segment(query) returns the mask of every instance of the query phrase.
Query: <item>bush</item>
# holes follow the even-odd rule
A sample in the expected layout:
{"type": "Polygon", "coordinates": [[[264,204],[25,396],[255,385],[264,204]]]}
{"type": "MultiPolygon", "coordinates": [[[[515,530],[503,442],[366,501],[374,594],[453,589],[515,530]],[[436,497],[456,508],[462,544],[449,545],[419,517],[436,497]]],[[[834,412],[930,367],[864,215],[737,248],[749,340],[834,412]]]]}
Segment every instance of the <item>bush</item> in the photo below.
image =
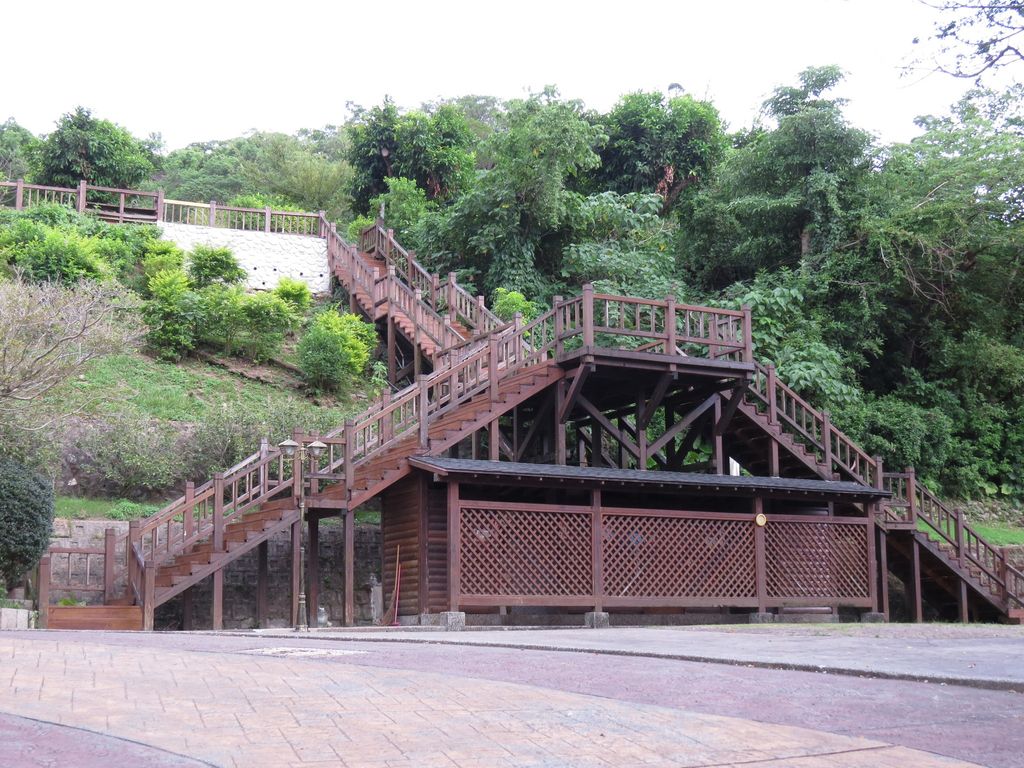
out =
{"type": "Polygon", "coordinates": [[[351,377],[363,373],[369,361],[371,351],[376,345],[376,333],[373,325],[363,322],[353,314],[342,315],[331,309],[322,313],[315,318],[310,327],[299,343],[298,351],[301,369],[306,380],[315,388],[327,390],[337,389],[351,377]]]}
{"type": "Polygon", "coordinates": [[[148,504],[144,504],[122,499],[109,509],[105,515],[107,519],[122,521],[128,521],[145,518],[159,510],[159,506],[148,504]]]}
{"type": "Polygon", "coordinates": [[[0,232],[0,260],[14,265],[23,271],[28,278],[38,282],[51,281],[69,285],[84,279],[102,280],[110,276],[113,272],[97,251],[97,241],[68,228],[53,228],[41,223],[22,218],[0,232]]]}
{"type": "Polygon", "coordinates": [[[285,332],[294,324],[296,316],[289,303],[274,293],[258,293],[247,295],[242,303],[242,313],[244,322],[241,348],[246,357],[256,361],[266,360],[278,353],[283,340],[285,332]]]}
{"type": "Polygon", "coordinates": [[[492,307],[494,314],[504,321],[509,322],[513,320],[516,313],[520,313],[524,321],[528,322],[538,315],[538,304],[528,300],[522,293],[498,287],[495,292],[492,303],[492,307]]]}
{"type": "Polygon", "coordinates": [[[347,236],[349,241],[353,243],[358,244],[360,238],[361,232],[375,223],[375,219],[368,216],[358,216],[347,226],[347,236]]]}
{"type": "Polygon", "coordinates": [[[158,272],[147,284],[151,299],[144,305],[143,316],[149,328],[146,341],[161,358],[172,360],[180,359],[195,347],[197,331],[202,315],[197,295],[190,291],[188,277],[179,269],[169,269],[158,272]]]}
{"type": "Polygon", "coordinates": [[[146,247],[141,260],[141,279],[134,281],[138,284],[132,286],[144,295],[148,295],[148,283],[157,273],[167,270],[184,270],[185,258],[185,253],[173,243],[166,241],[154,240],[146,247]]]}
{"type": "Polygon", "coordinates": [[[7,458],[0,458],[0,586],[13,585],[31,568],[36,564],[49,544],[54,511],[54,498],[52,486],[43,476],[33,473],[17,462],[7,458]]]}
{"type": "Polygon", "coordinates": [[[300,280],[285,276],[280,278],[278,284],[272,292],[288,303],[296,314],[303,314],[310,308],[312,300],[311,292],[307,284],[300,280]]]}
{"type": "Polygon", "coordinates": [[[188,267],[188,274],[194,286],[198,289],[215,283],[234,284],[241,282],[246,274],[228,248],[216,248],[198,244],[191,252],[188,267]]]}
{"type": "Polygon", "coordinates": [[[202,342],[220,347],[224,354],[234,355],[239,351],[245,320],[243,305],[248,297],[240,286],[227,286],[220,283],[203,288],[199,293],[200,313],[203,319],[199,327],[198,339],[202,342]]]}
{"type": "Polygon", "coordinates": [[[78,480],[83,490],[96,495],[108,495],[138,498],[159,492],[164,492],[180,484],[184,478],[185,458],[179,444],[179,433],[173,425],[127,412],[100,422],[94,422],[85,426],[77,441],[75,452],[80,458],[78,480]]]}

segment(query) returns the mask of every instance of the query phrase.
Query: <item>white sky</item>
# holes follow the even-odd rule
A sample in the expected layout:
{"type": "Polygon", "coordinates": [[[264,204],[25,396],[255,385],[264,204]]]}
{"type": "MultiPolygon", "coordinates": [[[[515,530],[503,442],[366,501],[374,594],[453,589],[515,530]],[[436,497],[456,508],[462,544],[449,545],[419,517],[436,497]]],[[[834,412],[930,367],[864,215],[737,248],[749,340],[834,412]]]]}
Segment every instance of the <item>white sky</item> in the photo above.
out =
{"type": "Polygon", "coordinates": [[[779,0],[578,2],[574,0],[481,0],[357,2],[170,0],[166,2],[5,2],[0,5],[5,71],[0,83],[0,121],[10,116],[35,133],[49,132],[60,115],[80,104],[142,136],[159,131],[170,150],[198,140],[230,138],[251,129],[285,131],[345,121],[347,101],[372,106],[389,93],[404,108],[438,97],[478,93],[509,99],[554,83],[564,96],[583,99],[589,107],[606,110],[624,93],[640,89],[664,90],[675,81],[695,96],[710,98],[733,128],[749,125],[763,99],[778,85],[795,83],[797,72],[810,65],[839,64],[849,75],[839,94],[851,100],[847,113],[853,123],[893,142],[915,136],[914,117],[923,113],[943,113],[968,85],[943,75],[901,77],[901,65],[917,53],[911,39],[930,36],[936,13],[916,0],[779,0]]]}

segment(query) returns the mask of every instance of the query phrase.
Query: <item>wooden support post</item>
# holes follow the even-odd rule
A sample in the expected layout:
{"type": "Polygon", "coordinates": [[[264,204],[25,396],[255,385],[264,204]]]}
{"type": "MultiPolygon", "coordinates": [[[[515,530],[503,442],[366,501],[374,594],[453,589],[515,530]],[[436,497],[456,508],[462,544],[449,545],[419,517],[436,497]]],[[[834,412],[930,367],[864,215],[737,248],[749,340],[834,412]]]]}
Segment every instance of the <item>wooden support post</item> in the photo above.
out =
{"type": "Polygon", "coordinates": [[[752,314],[750,305],[742,305],[743,319],[743,341],[744,345],[743,352],[743,362],[748,363],[753,363],[752,344],[752,314]]]}
{"type": "Polygon", "coordinates": [[[355,579],[355,541],[354,510],[347,508],[344,512],[344,594],[343,623],[347,626],[354,626],[355,622],[354,607],[355,579]]]}
{"type": "Polygon", "coordinates": [[[308,542],[306,557],[306,566],[308,586],[306,590],[307,598],[308,625],[312,627],[318,627],[319,590],[320,586],[319,555],[319,517],[315,514],[307,514],[308,542]]]}
{"type": "Polygon", "coordinates": [[[713,455],[716,473],[720,475],[725,474],[725,467],[723,439],[717,428],[722,416],[721,398],[716,398],[714,404],[714,425],[712,429],[713,455]]]}
{"type": "Polygon", "coordinates": [[[553,425],[555,442],[555,463],[564,467],[567,461],[566,438],[567,424],[563,423],[560,417],[563,411],[566,398],[566,385],[564,380],[555,383],[555,401],[553,425]]]}
{"type": "Polygon", "coordinates": [[[15,209],[21,211],[24,206],[24,179],[19,178],[16,183],[15,198],[15,209]]]}
{"type": "Polygon", "coordinates": [[[217,208],[217,204],[215,200],[211,200],[209,204],[208,215],[208,226],[212,227],[216,227],[217,208]]]}
{"type": "Polygon", "coordinates": [[[47,628],[50,597],[51,573],[51,560],[49,554],[44,554],[39,563],[38,570],[36,601],[38,613],[38,626],[43,629],[47,628]]]}
{"type": "Polygon", "coordinates": [[[591,448],[590,467],[600,468],[603,464],[602,458],[603,450],[603,433],[602,426],[596,418],[591,418],[591,448]]]}
{"type": "Polygon", "coordinates": [[[301,522],[301,518],[291,525],[291,599],[290,626],[298,626],[299,608],[300,574],[301,522]]]}
{"type": "Polygon", "coordinates": [[[264,221],[264,233],[271,233],[271,222],[272,218],[270,206],[266,206],[264,213],[265,220],[264,221]]]}
{"type": "Polygon", "coordinates": [[[448,511],[448,550],[449,580],[448,599],[449,611],[459,611],[461,576],[461,511],[459,499],[459,485],[457,481],[450,481],[448,487],[447,501],[448,511]]]}
{"type": "Polygon", "coordinates": [[[155,212],[156,222],[159,223],[163,222],[165,209],[165,197],[163,189],[158,189],[155,204],[155,212]]]}
{"type": "MultiPolygon", "coordinates": [[[[76,203],[77,203],[77,212],[82,213],[86,210],[87,196],[87,184],[85,180],[80,180],[78,187],[76,203]]],[[[123,197],[122,199],[122,207],[123,205],[123,197]]],[[[122,208],[122,214],[123,212],[123,206],[122,208]]]]}
{"type": "Polygon", "coordinates": [[[104,603],[109,605],[114,596],[115,551],[116,533],[115,528],[106,528],[104,536],[104,603]]]}
{"type": "Polygon", "coordinates": [[[564,345],[562,337],[564,332],[563,325],[563,311],[560,307],[563,301],[563,296],[553,296],[552,302],[554,317],[554,330],[553,330],[555,350],[555,359],[561,356],[564,350],[564,345]]]}
{"type": "Polygon", "coordinates": [[[397,343],[396,336],[396,332],[392,318],[387,316],[385,322],[387,330],[386,339],[387,359],[388,381],[392,384],[396,384],[397,372],[397,351],[396,347],[397,343]]]}
{"type": "Polygon", "coordinates": [[[912,594],[908,595],[909,599],[912,620],[917,623],[923,622],[923,611],[922,588],[920,558],[920,547],[915,537],[910,539],[911,552],[911,583],[907,585],[909,590],[912,594]]]}
{"type": "Polygon", "coordinates": [[[498,399],[499,393],[498,357],[498,349],[497,338],[492,334],[488,339],[488,369],[489,397],[491,403],[496,403],[498,399]]]}
{"type": "Polygon", "coordinates": [[[966,580],[962,578],[957,579],[958,586],[957,597],[957,601],[959,617],[959,621],[964,624],[969,623],[969,610],[968,589],[966,580]]]}
{"type": "Polygon", "coordinates": [[[755,497],[753,501],[754,527],[755,562],[756,589],[759,613],[765,613],[767,608],[766,546],[764,526],[756,524],[757,515],[763,514],[763,501],[761,497],[755,497]]]}
{"type": "Polygon", "coordinates": [[[636,407],[636,436],[638,452],[637,457],[637,469],[642,471],[647,469],[648,449],[647,436],[646,429],[641,426],[641,422],[644,410],[643,406],[644,400],[643,394],[641,391],[638,395],[636,407]]]}
{"type": "Polygon", "coordinates": [[[419,402],[419,439],[420,447],[426,449],[429,445],[429,423],[428,416],[429,404],[428,381],[427,377],[418,375],[419,393],[418,392],[419,402]]]}
{"type": "Polygon", "coordinates": [[[194,613],[193,588],[190,587],[182,593],[182,627],[183,631],[192,631],[194,628],[194,613]]]}
{"type": "Polygon", "coordinates": [[[829,479],[833,478],[835,474],[832,468],[832,445],[831,434],[832,430],[830,412],[827,410],[822,410],[822,421],[821,438],[823,446],[823,461],[829,479]]]}
{"type": "Polygon", "coordinates": [[[448,312],[448,316],[453,323],[457,322],[457,290],[456,292],[457,278],[455,271],[448,273],[448,280],[446,288],[447,297],[446,299],[448,312]]]}
{"type": "Polygon", "coordinates": [[[674,295],[666,296],[665,326],[666,338],[664,353],[668,355],[677,355],[676,302],[676,298],[674,295]]]}
{"type": "MultiPolygon", "coordinates": [[[[143,577],[143,629],[146,631],[152,631],[154,627],[155,597],[155,589],[156,567],[155,563],[148,563],[145,567],[143,577]]],[[[223,572],[218,570],[215,574],[215,576],[223,572]]]]}
{"type": "Polygon", "coordinates": [[[224,575],[223,568],[218,568],[213,574],[212,620],[212,627],[214,631],[223,630],[223,605],[224,575]]]}
{"type": "Polygon", "coordinates": [[[213,524],[212,551],[215,553],[220,553],[224,551],[224,473],[215,473],[214,478],[214,505],[213,524]]]}
{"type": "Polygon", "coordinates": [[[953,510],[955,525],[955,542],[957,562],[961,569],[966,568],[966,553],[964,531],[964,521],[963,523],[964,514],[961,508],[957,507],[953,510]]]}
{"type": "Polygon", "coordinates": [[[194,482],[187,480],[185,488],[185,508],[183,512],[183,532],[186,539],[190,538],[193,533],[195,524],[194,515],[194,482]]]}
{"type": "Polygon", "coordinates": [[[257,623],[260,628],[268,627],[269,609],[269,541],[263,541],[257,547],[257,578],[256,609],[257,623]]]}
{"type": "Polygon", "coordinates": [[[488,459],[491,461],[500,461],[500,430],[499,419],[495,418],[489,422],[488,443],[488,459]]]}
{"type": "Polygon", "coordinates": [[[887,535],[884,529],[877,527],[878,535],[878,539],[880,596],[879,611],[884,614],[886,621],[890,621],[890,616],[888,578],[888,558],[887,535]]]}
{"type": "Polygon", "coordinates": [[[867,570],[869,597],[874,611],[878,601],[878,579],[876,575],[878,571],[878,567],[875,544],[877,539],[875,518],[872,512],[872,504],[866,502],[863,506],[867,523],[865,528],[868,566],[867,570]]]}
{"type": "Polygon", "coordinates": [[[592,586],[594,598],[594,612],[601,612],[603,608],[603,523],[601,507],[602,501],[601,491],[595,488],[591,493],[591,521],[592,539],[591,543],[592,561],[592,586]]]}
{"type": "Polygon", "coordinates": [[[906,489],[907,498],[909,505],[909,522],[913,524],[912,530],[916,532],[917,526],[917,515],[918,513],[916,495],[916,474],[913,467],[905,467],[905,473],[907,474],[906,489]]]}
{"type": "Polygon", "coordinates": [[[592,283],[587,283],[583,285],[583,305],[582,309],[583,335],[583,343],[585,352],[593,349],[594,345],[594,291],[592,283]]]}
{"type": "MultiPolygon", "coordinates": [[[[666,467],[671,467],[675,460],[676,456],[676,439],[674,436],[664,444],[666,467]]],[[[666,434],[670,433],[675,423],[676,413],[674,405],[666,402],[665,411],[665,430],[666,434]]]]}

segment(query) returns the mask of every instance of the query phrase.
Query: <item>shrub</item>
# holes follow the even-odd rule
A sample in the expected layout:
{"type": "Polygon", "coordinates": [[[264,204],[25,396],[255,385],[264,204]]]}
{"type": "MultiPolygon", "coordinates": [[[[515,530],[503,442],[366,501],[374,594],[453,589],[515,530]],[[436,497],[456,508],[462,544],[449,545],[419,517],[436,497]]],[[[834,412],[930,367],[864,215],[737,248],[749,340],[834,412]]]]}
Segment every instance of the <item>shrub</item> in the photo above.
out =
{"type": "Polygon", "coordinates": [[[230,250],[226,248],[218,248],[202,245],[196,245],[192,251],[189,259],[188,270],[189,277],[196,288],[201,288],[215,283],[234,284],[241,282],[245,277],[245,271],[240,266],[230,250]]]}
{"type": "Polygon", "coordinates": [[[92,422],[84,427],[75,447],[75,452],[80,458],[78,480],[83,490],[93,493],[138,498],[157,492],[164,492],[180,483],[184,478],[185,458],[180,448],[178,431],[173,425],[126,412],[99,422],[92,422]]]}
{"type": "Polygon", "coordinates": [[[144,306],[143,316],[149,328],[147,341],[160,357],[171,360],[178,360],[195,347],[197,331],[202,315],[197,295],[190,291],[188,278],[179,268],[158,271],[149,282],[148,287],[151,298],[144,306]]]}
{"type": "Polygon", "coordinates": [[[375,219],[368,216],[358,216],[347,226],[347,237],[350,242],[358,244],[361,232],[375,223],[375,219]]]}
{"type": "Polygon", "coordinates": [[[288,303],[296,314],[303,314],[311,307],[312,297],[311,292],[307,284],[302,281],[285,276],[281,278],[272,292],[288,303]]]}
{"type": "Polygon", "coordinates": [[[0,587],[13,584],[36,564],[48,545],[51,532],[54,509],[54,498],[52,486],[43,476],[30,471],[17,462],[7,458],[0,458],[0,587]]]}
{"type": "Polygon", "coordinates": [[[238,352],[245,320],[243,305],[248,297],[240,286],[227,286],[220,283],[206,287],[199,292],[199,303],[202,322],[199,327],[198,338],[202,342],[220,347],[225,354],[234,354],[238,352]]]}
{"type": "Polygon", "coordinates": [[[521,314],[524,321],[531,321],[538,314],[538,305],[528,299],[520,292],[498,287],[495,292],[492,303],[493,313],[506,322],[511,322],[517,312],[521,314]]]}
{"type": "Polygon", "coordinates": [[[337,389],[352,376],[358,375],[364,372],[369,361],[371,351],[376,344],[376,333],[373,325],[361,321],[354,315],[348,314],[342,315],[332,310],[321,313],[315,318],[310,327],[299,343],[298,351],[301,369],[306,380],[314,387],[321,389],[337,389]]]}
{"type": "Polygon", "coordinates": [[[293,325],[296,316],[289,303],[274,293],[257,293],[248,295],[242,303],[242,313],[244,321],[242,340],[242,351],[248,358],[258,361],[270,358],[279,351],[285,332],[293,325]]]}
{"type": "Polygon", "coordinates": [[[98,253],[95,240],[80,234],[73,229],[55,228],[27,219],[20,219],[0,233],[0,258],[22,270],[27,277],[37,282],[52,281],[69,285],[84,279],[102,280],[111,275],[112,270],[98,253]]]}
{"type": "Polygon", "coordinates": [[[159,272],[167,270],[184,270],[185,258],[185,253],[173,243],[168,241],[157,240],[151,242],[145,249],[141,263],[142,280],[140,293],[148,293],[148,282],[159,272]]]}
{"type": "Polygon", "coordinates": [[[127,521],[146,518],[160,509],[157,505],[144,504],[122,499],[109,509],[104,516],[108,519],[122,521],[127,521]]]}

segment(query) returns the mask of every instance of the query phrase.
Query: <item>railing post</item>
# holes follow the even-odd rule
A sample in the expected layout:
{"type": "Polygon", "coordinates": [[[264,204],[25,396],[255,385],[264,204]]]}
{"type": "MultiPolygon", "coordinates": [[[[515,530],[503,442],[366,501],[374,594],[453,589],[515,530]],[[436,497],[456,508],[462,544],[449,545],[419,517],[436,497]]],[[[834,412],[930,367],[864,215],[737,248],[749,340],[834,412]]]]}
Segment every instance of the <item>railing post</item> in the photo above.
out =
{"type": "Polygon", "coordinates": [[[1011,592],[1008,584],[1009,577],[1008,566],[1008,554],[1007,547],[996,547],[997,556],[995,564],[997,581],[1002,585],[1001,596],[1007,607],[1010,607],[1011,592]]]}
{"type": "Polygon", "coordinates": [[[830,412],[826,410],[822,410],[822,418],[821,437],[823,445],[823,461],[830,479],[834,474],[832,468],[832,453],[831,432],[832,430],[830,412]]]}
{"type": "Polygon", "coordinates": [[[498,348],[496,336],[492,335],[488,337],[488,374],[489,394],[490,402],[495,403],[498,399],[498,348]]]}
{"type": "Polygon", "coordinates": [[[471,322],[477,329],[482,331],[483,329],[479,327],[485,306],[485,297],[479,294],[476,298],[476,306],[475,317],[469,318],[471,322]]]}
{"type": "Polygon", "coordinates": [[[406,258],[406,275],[407,281],[410,286],[414,286],[414,272],[413,268],[414,262],[414,251],[408,251],[406,258]]]}
{"type": "Polygon", "coordinates": [[[665,354],[673,356],[677,354],[676,332],[676,324],[675,320],[676,310],[676,298],[673,294],[666,297],[665,324],[666,337],[665,348],[665,354]]]}
{"type": "Polygon", "coordinates": [[[418,395],[419,399],[419,437],[420,447],[424,449],[428,448],[429,444],[429,428],[428,413],[429,405],[427,376],[421,374],[418,378],[419,391],[418,395]]]}
{"type": "Polygon", "coordinates": [[[346,498],[351,501],[352,495],[352,488],[354,484],[355,464],[355,422],[351,420],[346,420],[344,427],[344,465],[346,492],[346,498]]]}
{"type": "Polygon", "coordinates": [[[440,280],[438,274],[432,272],[431,277],[431,305],[434,310],[437,311],[438,307],[440,280]]]}
{"type": "Polygon", "coordinates": [[[777,403],[777,376],[774,364],[767,364],[767,387],[769,423],[773,425],[778,424],[777,403]]]}
{"type": "Polygon", "coordinates": [[[447,296],[448,313],[453,323],[457,321],[457,298],[456,287],[457,279],[455,271],[448,273],[447,296]]]}
{"type": "MultiPolygon", "coordinates": [[[[86,208],[87,184],[85,180],[80,180],[78,187],[76,205],[77,203],[77,211],[80,213],[84,212],[86,208]]],[[[123,213],[123,197],[122,199],[122,215],[123,213]]]]}
{"type": "Polygon", "coordinates": [[[212,227],[216,227],[216,220],[217,204],[215,200],[211,200],[209,204],[208,215],[208,226],[212,227]]]}
{"type": "Polygon", "coordinates": [[[909,520],[914,526],[915,531],[917,526],[917,515],[918,513],[916,495],[916,475],[913,467],[906,467],[905,472],[907,476],[906,490],[909,504],[909,520]]]}
{"type": "Polygon", "coordinates": [[[955,540],[957,559],[961,568],[966,567],[966,557],[964,531],[963,510],[957,507],[952,510],[955,517],[955,540]]]}
{"type": "Polygon", "coordinates": [[[19,178],[16,183],[15,194],[15,210],[22,210],[24,203],[24,179],[19,178]]]}
{"type": "Polygon", "coordinates": [[[104,600],[105,604],[109,604],[114,595],[115,548],[116,536],[115,528],[106,528],[104,535],[104,600]]]}
{"type": "Polygon", "coordinates": [[[154,627],[155,597],[155,585],[156,567],[155,563],[147,563],[144,570],[143,601],[142,609],[143,611],[143,630],[148,631],[152,631],[154,627]]]}
{"type": "Polygon", "coordinates": [[[165,197],[163,189],[158,189],[155,204],[155,210],[156,222],[159,223],[163,222],[164,216],[164,203],[165,197]]]}
{"type": "Polygon", "coordinates": [[[124,223],[125,203],[126,193],[122,191],[119,195],[119,202],[118,223],[124,223]]]}
{"type": "Polygon", "coordinates": [[[37,596],[38,626],[45,629],[48,622],[48,610],[50,599],[51,565],[50,554],[44,554],[39,563],[39,568],[37,582],[37,596]]]}
{"type": "Polygon", "coordinates": [[[743,362],[748,363],[753,363],[752,340],[752,318],[751,307],[748,305],[742,305],[743,319],[743,335],[744,339],[743,362]]]}
{"type": "Polygon", "coordinates": [[[523,366],[523,334],[520,332],[523,326],[523,316],[521,312],[515,312],[513,322],[514,326],[515,350],[514,349],[516,367],[523,366]]]}
{"type": "Polygon", "coordinates": [[[266,205],[264,215],[265,213],[264,232],[267,233],[271,233],[271,207],[266,205]]]}
{"type": "Polygon", "coordinates": [[[131,520],[129,524],[126,555],[126,566],[129,576],[130,583],[137,584],[136,561],[133,553],[136,545],[139,545],[140,554],[144,556],[141,545],[140,534],[141,520],[131,520]]]}
{"type": "Polygon", "coordinates": [[[390,261],[393,261],[392,253],[394,249],[394,232],[393,228],[387,228],[386,235],[385,258],[390,261]]]}
{"type": "Polygon", "coordinates": [[[554,296],[552,301],[554,320],[554,332],[555,352],[556,358],[562,354],[563,350],[563,343],[562,339],[563,331],[563,321],[561,305],[563,301],[563,296],[554,296]]]}
{"type": "Polygon", "coordinates": [[[224,489],[224,473],[216,473],[214,476],[214,504],[213,527],[213,552],[224,552],[223,530],[224,524],[224,501],[223,497],[224,489]]]}
{"type": "Polygon", "coordinates": [[[594,322],[593,318],[594,304],[594,291],[592,283],[586,283],[583,287],[583,342],[585,350],[590,350],[594,345],[594,322]]]}
{"type": "Polygon", "coordinates": [[[414,292],[415,303],[413,308],[414,314],[414,318],[417,328],[421,327],[423,324],[423,310],[422,291],[417,288],[414,292]]]}
{"type": "Polygon", "coordinates": [[[190,538],[194,530],[194,493],[195,485],[193,481],[187,481],[185,488],[185,508],[183,514],[183,530],[185,539],[190,538]]]}

